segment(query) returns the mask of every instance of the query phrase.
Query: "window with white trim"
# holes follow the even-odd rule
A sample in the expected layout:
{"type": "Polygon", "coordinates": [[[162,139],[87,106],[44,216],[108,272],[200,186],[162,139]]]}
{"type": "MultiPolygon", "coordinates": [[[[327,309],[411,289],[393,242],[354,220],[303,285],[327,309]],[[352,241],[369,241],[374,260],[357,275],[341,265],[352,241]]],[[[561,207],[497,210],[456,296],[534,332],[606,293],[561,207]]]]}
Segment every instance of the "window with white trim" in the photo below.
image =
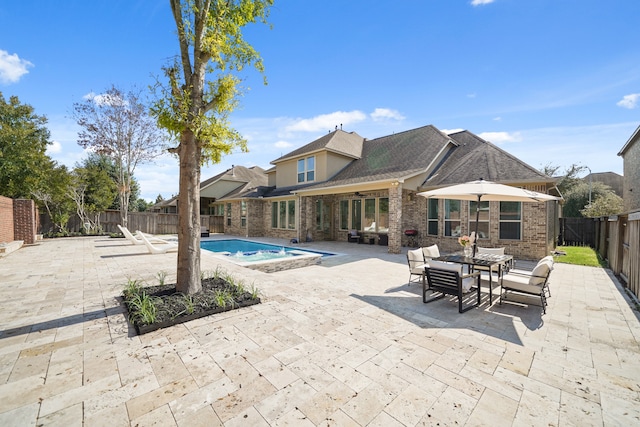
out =
{"type": "Polygon", "coordinates": [[[500,202],[499,229],[499,238],[501,239],[520,240],[522,235],[522,202],[500,202]]]}
{"type": "MultiPolygon", "coordinates": [[[[489,238],[489,225],[490,221],[489,208],[489,201],[481,201],[479,206],[480,206],[477,237],[481,239],[484,238],[489,238]]],[[[476,209],[478,205],[478,201],[469,201],[469,233],[476,231],[476,209]]]]}
{"type": "Polygon", "coordinates": [[[306,182],[310,182],[315,180],[315,156],[311,156],[305,159],[299,159],[297,163],[297,182],[300,183],[306,182]]]}
{"type": "Polygon", "coordinates": [[[272,202],[272,207],[271,211],[272,213],[271,224],[272,228],[289,229],[296,229],[296,204],[295,200],[284,200],[277,202],[272,202]]]}
{"type": "Polygon", "coordinates": [[[460,200],[446,199],[444,205],[445,210],[444,212],[445,216],[444,221],[445,229],[444,236],[459,237],[461,234],[461,219],[460,200]]]}
{"type": "Polygon", "coordinates": [[[429,235],[433,235],[438,236],[438,199],[427,199],[427,231],[429,235]]]}

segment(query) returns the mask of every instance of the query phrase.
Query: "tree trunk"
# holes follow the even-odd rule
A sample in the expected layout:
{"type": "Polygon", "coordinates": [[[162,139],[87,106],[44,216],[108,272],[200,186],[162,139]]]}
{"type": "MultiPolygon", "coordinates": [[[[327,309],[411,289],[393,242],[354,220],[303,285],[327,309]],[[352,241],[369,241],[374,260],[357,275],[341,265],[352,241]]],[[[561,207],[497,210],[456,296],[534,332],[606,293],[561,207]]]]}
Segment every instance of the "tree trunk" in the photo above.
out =
{"type": "Polygon", "coordinates": [[[200,273],[200,160],[201,153],[194,134],[188,130],[182,133],[179,152],[180,167],[178,210],[179,215],[178,236],[177,279],[176,290],[189,295],[199,292],[202,288],[200,273]]]}

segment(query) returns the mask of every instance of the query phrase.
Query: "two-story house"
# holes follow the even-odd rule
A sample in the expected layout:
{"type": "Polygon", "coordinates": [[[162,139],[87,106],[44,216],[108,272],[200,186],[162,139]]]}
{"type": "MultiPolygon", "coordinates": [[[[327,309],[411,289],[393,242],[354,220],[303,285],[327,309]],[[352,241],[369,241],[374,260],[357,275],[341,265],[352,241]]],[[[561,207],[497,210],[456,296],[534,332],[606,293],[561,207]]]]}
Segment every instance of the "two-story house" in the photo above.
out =
{"type": "MultiPolygon", "coordinates": [[[[492,144],[465,130],[448,135],[430,125],[368,141],[356,133],[336,130],[271,162],[273,167],[265,172],[268,178],[267,185],[218,198],[213,205],[220,204],[230,215],[225,233],[256,237],[267,236],[299,240],[346,240],[350,230],[357,230],[367,238],[363,241],[388,245],[390,253],[399,253],[402,246],[437,244],[445,251],[458,250],[457,236],[468,233],[475,218],[470,210],[475,208],[465,201],[429,200],[415,196],[418,192],[481,178],[546,193],[554,191],[554,180],[492,144]]],[[[538,259],[550,252],[557,236],[557,206],[556,202],[538,203],[510,203],[490,202],[482,205],[480,244],[484,246],[505,246],[510,254],[523,258],[538,259]]]]}

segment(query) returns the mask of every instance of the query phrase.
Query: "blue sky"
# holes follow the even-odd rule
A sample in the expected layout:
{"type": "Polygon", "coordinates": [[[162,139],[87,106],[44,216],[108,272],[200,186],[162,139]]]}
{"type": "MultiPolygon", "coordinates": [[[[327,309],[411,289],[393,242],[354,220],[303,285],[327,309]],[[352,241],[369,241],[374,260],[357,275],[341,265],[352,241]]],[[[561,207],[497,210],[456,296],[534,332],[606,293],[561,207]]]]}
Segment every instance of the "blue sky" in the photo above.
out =
{"type": "MultiPolygon", "coordinates": [[[[640,0],[407,0],[400,2],[368,0],[335,1],[276,0],[270,19],[273,29],[256,25],[245,30],[246,37],[263,56],[268,85],[264,86],[260,74],[249,71],[244,76],[247,89],[239,108],[232,116],[232,125],[248,139],[249,152],[226,156],[220,164],[203,167],[203,179],[235,165],[270,167],[270,161],[327,133],[340,125],[370,139],[431,124],[442,130],[466,129],[481,136],[534,167],[550,164],[564,168],[574,164],[587,166],[594,172],[622,172],[622,158],[616,155],[640,123],[640,38],[637,31],[640,0]]],[[[78,128],[70,117],[73,105],[89,93],[100,93],[115,85],[123,89],[148,87],[161,72],[162,65],[179,52],[168,0],[62,1],[24,0],[0,2],[0,90],[6,99],[14,94],[48,118],[53,143],[48,151],[52,158],[71,167],[86,155],[76,141],[78,128]]],[[[154,200],[159,193],[168,198],[178,192],[178,162],[170,155],[135,170],[145,199],[154,200]]]]}

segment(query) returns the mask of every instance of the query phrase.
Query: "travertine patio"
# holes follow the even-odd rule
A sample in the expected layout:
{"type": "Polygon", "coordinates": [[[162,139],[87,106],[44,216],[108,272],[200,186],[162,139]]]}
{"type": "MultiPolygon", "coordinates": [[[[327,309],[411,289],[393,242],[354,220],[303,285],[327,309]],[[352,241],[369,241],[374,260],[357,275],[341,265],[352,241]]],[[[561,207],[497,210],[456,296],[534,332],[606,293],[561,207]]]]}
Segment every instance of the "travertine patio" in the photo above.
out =
{"type": "MultiPolygon", "coordinates": [[[[89,237],[43,241],[0,258],[0,426],[151,426],[289,426],[540,425],[640,425],[640,324],[637,311],[610,270],[557,264],[550,281],[551,295],[546,316],[535,306],[489,303],[486,293],[481,307],[460,315],[454,302],[447,299],[423,305],[418,285],[407,286],[408,272],[405,255],[389,255],[384,247],[332,242],[309,243],[312,248],[343,253],[314,266],[268,274],[228,264],[225,269],[262,289],[264,303],[136,337],[118,300],[128,278],[142,278],[150,282],[161,269],[175,279],[176,254],[149,255],[144,248],[119,239],[89,237]]],[[[220,261],[205,254],[202,259],[203,269],[215,269],[220,261]]]]}

